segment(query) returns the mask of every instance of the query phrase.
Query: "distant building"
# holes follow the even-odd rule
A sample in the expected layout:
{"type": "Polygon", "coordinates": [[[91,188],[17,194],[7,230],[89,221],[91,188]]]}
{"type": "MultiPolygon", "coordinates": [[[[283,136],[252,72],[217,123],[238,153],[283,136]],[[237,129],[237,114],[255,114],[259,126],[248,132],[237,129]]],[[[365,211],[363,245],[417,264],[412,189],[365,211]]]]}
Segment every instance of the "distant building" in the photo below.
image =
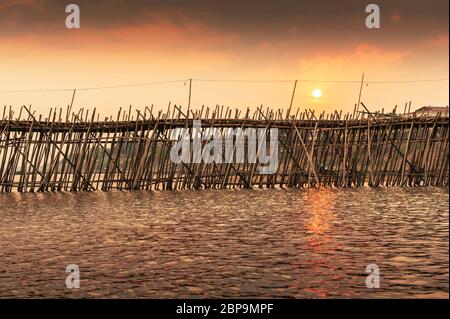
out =
{"type": "Polygon", "coordinates": [[[424,106],[420,108],[416,110],[415,109],[414,115],[417,116],[435,116],[439,113],[442,115],[440,116],[444,116],[448,117],[449,115],[449,108],[448,106],[444,107],[438,106],[424,106]]]}

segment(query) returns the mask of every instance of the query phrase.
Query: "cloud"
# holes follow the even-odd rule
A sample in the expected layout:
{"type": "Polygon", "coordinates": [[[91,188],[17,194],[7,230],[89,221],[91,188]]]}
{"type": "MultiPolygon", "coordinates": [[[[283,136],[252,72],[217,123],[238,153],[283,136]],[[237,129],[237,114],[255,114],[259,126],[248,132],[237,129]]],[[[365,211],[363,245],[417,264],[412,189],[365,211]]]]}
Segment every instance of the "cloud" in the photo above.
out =
{"type": "Polygon", "coordinates": [[[397,13],[394,13],[390,15],[390,20],[395,23],[400,23],[401,19],[401,15],[397,13]]]}
{"type": "MultiPolygon", "coordinates": [[[[221,1],[215,0],[204,1],[198,0],[189,1],[181,0],[137,0],[133,1],[119,0],[75,0],[81,9],[83,28],[103,28],[153,24],[152,15],[162,14],[174,23],[183,23],[178,20],[180,13],[184,16],[222,32],[236,32],[254,34],[279,34],[287,29],[294,30],[326,31],[333,33],[343,30],[357,31],[362,29],[365,16],[364,9],[367,3],[361,0],[332,1],[326,0],[305,1],[291,0],[248,0],[244,1],[236,0],[221,1]]],[[[2,0],[0,4],[0,33],[34,32],[37,30],[56,31],[63,26],[66,14],[64,8],[69,2],[57,0],[2,0]],[[4,28],[15,24],[16,28],[4,28]]],[[[434,0],[432,5],[422,0],[398,1],[379,0],[379,4],[383,12],[395,12],[389,16],[392,21],[406,20],[410,32],[416,29],[433,29],[448,25],[448,0],[434,0]]]]}
{"type": "Polygon", "coordinates": [[[309,74],[322,78],[326,75],[331,78],[343,78],[348,79],[353,74],[359,74],[365,71],[377,72],[380,70],[385,70],[397,65],[409,56],[409,52],[405,50],[396,50],[386,49],[367,43],[360,43],[354,47],[351,51],[345,52],[338,54],[326,54],[322,53],[315,56],[304,58],[299,61],[299,66],[300,72],[309,74]]]}
{"type": "Polygon", "coordinates": [[[414,53],[420,59],[425,58],[429,47],[448,48],[448,18],[445,11],[448,6],[448,0],[437,0],[431,6],[420,0],[411,0],[406,2],[379,0],[384,19],[390,22],[383,24],[380,30],[369,30],[364,26],[365,2],[361,0],[349,0],[344,2],[320,0],[312,2],[280,0],[217,1],[151,0],[134,1],[116,0],[75,0],[81,9],[81,30],[67,30],[64,25],[66,15],[65,6],[68,2],[57,0],[2,0],[0,8],[0,45],[3,49],[0,56],[21,57],[44,56],[62,59],[80,56],[105,59],[122,55],[124,60],[139,56],[167,61],[173,58],[178,61],[200,61],[206,56],[213,56],[225,64],[233,63],[255,70],[270,68],[286,73],[298,67],[316,70],[319,75],[328,70],[333,74],[340,74],[349,70],[363,69],[365,64],[375,68],[394,66],[414,53]],[[391,23],[389,18],[396,13],[401,17],[401,23],[391,23]]]}
{"type": "Polygon", "coordinates": [[[219,67],[230,64],[232,59],[230,51],[239,46],[240,40],[239,33],[221,33],[205,24],[192,19],[181,12],[170,12],[160,11],[142,13],[151,23],[139,25],[131,24],[102,26],[101,28],[82,28],[78,30],[70,30],[63,28],[57,32],[44,32],[40,34],[25,33],[18,35],[0,38],[0,46],[6,49],[0,51],[0,63],[35,63],[52,63],[56,61],[67,64],[92,63],[96,65],[113,61],[120,64],[162,65],[173,68],[177,66],[182,70],[192,65],[207,64],[219,67]]]}
{"type": "Polygon", "coordinates": [[[435,48],[446,48],[448,51],[449,45],[449,34],[448,32],[444,32],[440,34],[424,41],[423,40],[422,46],[426,47],[435,48]]]}
{"type": "Polygon", "coordinates": [[[33,0],[5,0],[0,3],[0,11],[8,9],[13,7],[20,6],[30,6],[34,4],[36,2],[33,0]]]}

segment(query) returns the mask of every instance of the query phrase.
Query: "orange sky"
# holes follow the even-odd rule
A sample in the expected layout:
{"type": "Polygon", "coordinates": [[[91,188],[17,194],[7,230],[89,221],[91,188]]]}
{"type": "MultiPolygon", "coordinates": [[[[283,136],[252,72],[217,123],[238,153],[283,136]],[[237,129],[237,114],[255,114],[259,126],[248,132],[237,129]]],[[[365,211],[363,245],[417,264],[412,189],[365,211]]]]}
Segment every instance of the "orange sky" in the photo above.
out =
{"type": "MultiPolygon", "coordinates": [[[[64,1],[48,0],[0,0],[0,105],[31,105],[43,113],[50,107],[66,106],[70,102],[71,91],[56,92],[12,93],[4,90],[80,88],[193,78],[198,79],[284,80],[297,79],[320,80],[359,80],[365,71],[367,81],[441,79],[448,79],[448,1],[435,0],[431,1],[379,1],[382,20],[381,29],[367,29],[364,25],[366,1],[352,0],[335,2],[319,0],[313,2],[293,1],[139,1],[75,1],[81,8],[81,30],[67,30],[64,24],[66,15],[64,1]]],[[[288,106],[293,84],[289,82],[273,83],[194,82],[192,90],[192,104],[196,106],[221,104],[241,107],[265,105],[279,108],[288,106]]],[[[140,106],[153,104],[165,109],[168,102],[186,105],[188,97],[188,86],[183,82],[168,84],[128,88],[78,91],[75,102],[76,107],[97,107],[104,115],[115,114],[120,106],[140,106]]],[[[402,105],[411,99],[414,109],[423,105],[449,105],[448,81],[424,83],[380,84],[372,83],[364,87],[362,100],[373,109],[390,109],[396,104],[402,105]]],[[[305,83],[299,82],[294,105],[321,110],[343,109],[350,112],[358,97],[359,83],[305,83]],[[324,95],[319,99],[312,98],[311,91],[315,88],[320,88],[324,95]]]]}

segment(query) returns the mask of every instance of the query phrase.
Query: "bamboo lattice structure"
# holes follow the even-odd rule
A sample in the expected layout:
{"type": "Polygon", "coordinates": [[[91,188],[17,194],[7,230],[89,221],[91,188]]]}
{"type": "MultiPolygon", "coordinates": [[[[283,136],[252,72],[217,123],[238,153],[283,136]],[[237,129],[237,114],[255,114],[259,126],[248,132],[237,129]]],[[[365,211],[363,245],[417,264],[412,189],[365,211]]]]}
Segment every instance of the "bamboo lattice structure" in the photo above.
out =
{"type": "Polygon", "coordinates": [[[89,115],[89,110],[82,109],[76,114],[70,110],[52,109],[47,117],[39,116],[23,105],[17,117],[11,109],[4,108],[0,124],[0,192],[90,191],[95,190],[162,190],[228,188],[281,187],[293,188],[327,186],[333,187],[392,186],[448,186],[449,121],[447,117],[440,116],[388,115],[370,112],[344,115],[340,112],[315,114],[313,110],[297,111],[270,110],[260,107],[254,112],[232,109],[219,106],[194,111],[188,108],[186,114],[177,106],[169,106],[167,111],[153,115],[153,107],[132,111],[131,107],[125,112],[121,109],[115,119],[107,118],[100,120],[95,109],[89,115]],[[173,163],[170,159],[170,150],[177,140],[173,138],[175,130],[182,128],[192,129],[193,119],[202,119],[202,130],[213,128],[223,135],[227,128],[277,128],[279,144],[277,172],[269,175],[261,174],[256,170],[258,163],[173,163]]]}

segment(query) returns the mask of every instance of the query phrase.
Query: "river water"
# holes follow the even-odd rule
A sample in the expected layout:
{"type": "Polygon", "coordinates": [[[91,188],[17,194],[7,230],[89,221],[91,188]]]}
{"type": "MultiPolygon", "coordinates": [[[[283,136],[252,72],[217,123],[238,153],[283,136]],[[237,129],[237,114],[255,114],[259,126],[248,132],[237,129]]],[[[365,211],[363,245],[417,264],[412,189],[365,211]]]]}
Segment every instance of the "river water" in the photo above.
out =
{"type": "Polygon", "coordinates": [[[339,189],[323,188],[299,190],[220,190],[149,192],[115,192],[23,194],[0,194],[0,297],[34,297],[182,298],[249,297],[314,298],[356,297],[361,298],[416,297],[449,298],[449,215],[448,190],[443,188],[383,188],[339,189]],[[75,263],[80,269],[80,289],[66,288],[66,267],[75,263]],[[377,264],[380,276],[380,287],[371,289],[366,287],[366,267],[370,264],[377,264]]]}

